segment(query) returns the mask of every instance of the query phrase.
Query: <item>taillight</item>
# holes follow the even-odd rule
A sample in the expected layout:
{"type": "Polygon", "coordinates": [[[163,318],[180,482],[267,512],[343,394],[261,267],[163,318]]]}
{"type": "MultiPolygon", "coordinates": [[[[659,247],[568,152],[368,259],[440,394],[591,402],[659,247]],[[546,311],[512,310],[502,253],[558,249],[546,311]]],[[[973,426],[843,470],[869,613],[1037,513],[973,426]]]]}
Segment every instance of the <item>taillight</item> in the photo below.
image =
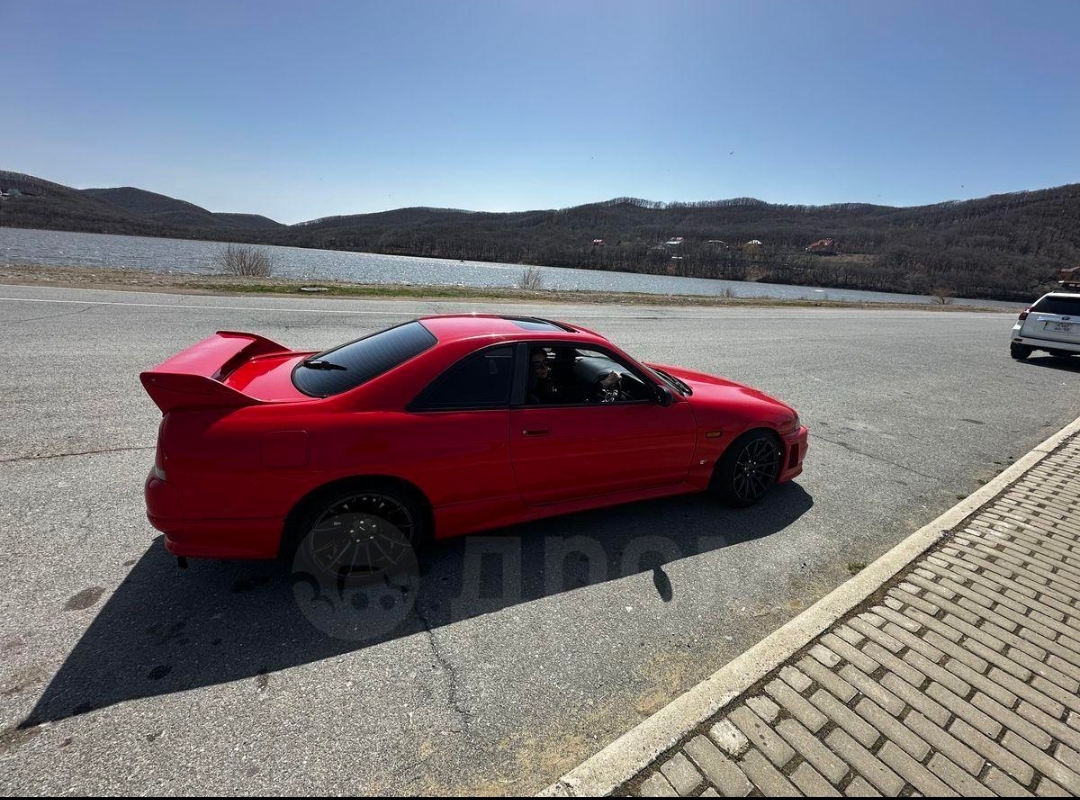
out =
{"type": "Polygon", "coordinates": [[[154,474],[157,479],[162,481],[166,481],[166,474],[164,470],[164,456],[162,442],[165,420],[164,414],[159,428],[154,465],[154,474]]]}
{"type": "Polygon", "coordinates": [[[1031,310],[1031,307],[1029,307],[1019,314],[1019,321],[1025,321],[1027,318],[1031,310]]]}

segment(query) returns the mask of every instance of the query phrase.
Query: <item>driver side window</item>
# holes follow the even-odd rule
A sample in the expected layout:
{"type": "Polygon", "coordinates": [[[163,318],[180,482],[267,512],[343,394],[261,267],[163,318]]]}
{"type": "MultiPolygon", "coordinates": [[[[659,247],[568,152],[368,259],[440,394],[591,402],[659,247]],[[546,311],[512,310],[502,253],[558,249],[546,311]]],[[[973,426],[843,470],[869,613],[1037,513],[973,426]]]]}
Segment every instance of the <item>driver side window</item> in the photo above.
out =
{"type": "Polygon", "coordinates": [[[635,402],[650,399],[650,387],[636,375],[630,367],[619,359],[605,352],[585,349],[578,349],[575,370],[579,382],[586,391],[591,402],[604,403],[620,403],[635,402]]]}
{"type": "Polygon", "coordinates": [[[602,351],[566,346],[532,347],[529,352],[529,375],[526,394],[526,404],[536,406],[602,404],[634,402],[651,399],[650,387],[620,360],[602,351]]]}

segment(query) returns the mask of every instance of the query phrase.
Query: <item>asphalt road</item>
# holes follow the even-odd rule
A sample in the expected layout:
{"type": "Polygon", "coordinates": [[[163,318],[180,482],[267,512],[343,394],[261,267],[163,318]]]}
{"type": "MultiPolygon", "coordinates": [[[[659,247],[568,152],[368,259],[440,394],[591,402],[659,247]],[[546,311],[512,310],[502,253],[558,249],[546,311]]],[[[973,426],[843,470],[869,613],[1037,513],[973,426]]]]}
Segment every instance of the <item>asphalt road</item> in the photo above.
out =
{"type": "Polygon", "coordinates": [[[422,559],[423,580],[414,611],[397,627],[368,642],[334,639],[312,625],[292,598],[285,568],[273,564],[196,562],[180,572],[143,516],[142,482],[152,461],[158,414],[138,383],[138,373],[217,329],[250,330],[295,347],[320,348],[423,313],[479,309],[475,304],[282,298],[224,298],[0,286],[0,759],[0,792],[21,794],[504,793],[537,791],[767,634],[849,576],[849,565],[869,562],[1080,413],[1080,365],[1039,356],[1020,364],[1007,357],[1010,314],[587,306],[507,307],[576,322],[601,331],[637,356],[723,374],[773,393],[798,408],[812,435],[805,475],[748,511],[726,511],[703,496],[656,501],[531,524],[441,545],[422,559]],[[592,559],[562,555],[570,536],[592,559]]]}

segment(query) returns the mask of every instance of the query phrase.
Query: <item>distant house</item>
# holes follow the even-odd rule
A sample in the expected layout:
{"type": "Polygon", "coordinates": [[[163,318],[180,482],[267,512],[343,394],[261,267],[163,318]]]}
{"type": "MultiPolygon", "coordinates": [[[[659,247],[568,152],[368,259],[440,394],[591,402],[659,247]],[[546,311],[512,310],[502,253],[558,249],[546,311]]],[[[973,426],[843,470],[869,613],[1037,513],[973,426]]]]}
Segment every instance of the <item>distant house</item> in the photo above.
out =
{"type": "Polygon", "coordinates": [[[595,239],[591,242],[593,246],[602,247],[606,244],[604,239],[595,239]]]}
{"type": "Polygon", "coordinates": [[[707,244],[714,246],[723,248],[727,248],[728,244],[722,240],[708,240],[707,244]]]}
{"type": "Polygon", "coordinates": [[[669,247],[682,245],[684,241],[684,237],[673,237],[664,244],[669,247]]]}
{"type": "Polygon", "coordinates": [[[763,247],[763,242],[759,240],[755,239],[749,241],[744,244],[744,249],[755,249],[763,247]]]}
{"type": "Polygon", "coordinates": [[[831,254],[835,253],[835,246],[833,238],[826,238],[814,242],[805,248],[805,252],[813,254],[831,254]]]}

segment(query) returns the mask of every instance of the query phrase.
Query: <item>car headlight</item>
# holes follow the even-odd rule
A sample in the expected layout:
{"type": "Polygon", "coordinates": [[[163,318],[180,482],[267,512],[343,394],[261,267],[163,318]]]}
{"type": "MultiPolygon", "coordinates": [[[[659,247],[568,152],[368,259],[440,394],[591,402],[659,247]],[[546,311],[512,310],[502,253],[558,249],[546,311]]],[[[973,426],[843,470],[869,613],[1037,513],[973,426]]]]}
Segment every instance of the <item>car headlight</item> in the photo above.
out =
{"type": "Polygon", "coordinates": [[[801,427],[801,423],[799,415],[796,413],[792,420],[783,426],[782,431],[785,435],[795,433],[799,431],[801,427]]]}

